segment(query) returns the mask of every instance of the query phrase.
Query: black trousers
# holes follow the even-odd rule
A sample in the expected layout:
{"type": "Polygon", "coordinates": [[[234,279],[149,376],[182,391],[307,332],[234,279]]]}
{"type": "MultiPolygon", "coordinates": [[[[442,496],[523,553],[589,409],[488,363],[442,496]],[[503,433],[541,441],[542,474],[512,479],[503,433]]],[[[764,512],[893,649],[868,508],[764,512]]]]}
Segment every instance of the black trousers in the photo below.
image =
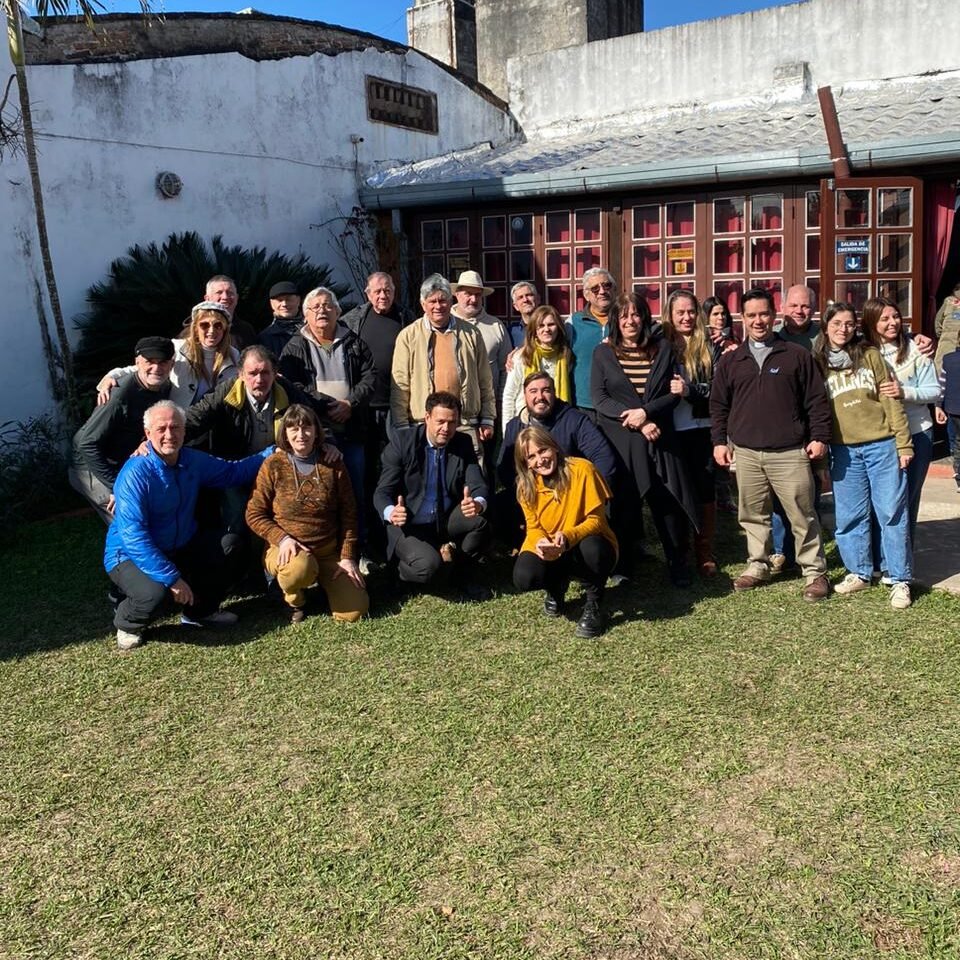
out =
{"type": "MultiPolygon", "coordinates": [[[[240,573],[245,553],[241,545],[228,535],[224,537],[217,531],[200,529],[186,545],[168,555],[192,590],[194,597],[194,604],[183,609],[190,618],[202,618],[216,611],[220,606],[229,585],[240,573]]],[[[114,595],[119,601],[114,618],[115,627],[138,634],[158,615],[170,595],[167,587],[147,576],[131,561],[124,561],[107,574],[115,586],[114,595]]]]}
{"type": "Polygon", "coordinates": [[[557,598],[562,600],[571,579],[578,579],[587,585],[589,591],[601,592],[616,562],[617,554],[613,546],[605,537],[594,535],[585,538],[573,548],[554,561],[545,561],[530,551],[523,551],[518,555],[513,572],[514,586],[522,592],[544,589],[557,598]]]}
{"type": "Polygon", "coordinates": [[[453,542],[457,548],[457,562],[475,562],[486,548],[490,538],[490,526],[484,516],[466,518],[458,504],[451,512],[443,529],[439,529],[435,524],[409,524],[402,529],[400,537],[395,545],[394,554],[398,562],[399,578],[406,582],[424,584],[433,579],[444,564],[438,548],[446,542],[453,542]]]}

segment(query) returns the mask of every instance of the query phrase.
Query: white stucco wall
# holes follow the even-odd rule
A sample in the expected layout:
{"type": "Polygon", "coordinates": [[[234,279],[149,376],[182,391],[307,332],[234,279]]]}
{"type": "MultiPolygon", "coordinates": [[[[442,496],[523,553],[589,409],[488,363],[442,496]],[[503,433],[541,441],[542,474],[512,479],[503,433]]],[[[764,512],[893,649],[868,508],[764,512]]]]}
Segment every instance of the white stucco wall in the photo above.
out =
{"type": "MultiPolygon", "coordinates": [[[[318,54],[257,62],[233,53],[81,66],[42,65],[29,68],[49,226],[52,250],[66,322],[85,309],[85,290],[105,275],[109,263],[135,243],[162,241],[173,231],[196,230],[207,238],[219,232],[229,244],[259,245],[291,254],[303,251],[315,261],[327,262],[344,283],[350,280],[330,245],[328,229],[314,226],[348,211],[357,201],[352,134],[364,137],[357,150],[362,172],[375,161],[419,159],[485,141],[500,142],[514,133],[510,117],[416,51],[384,52],[369,48],[333,56],[318,54]],[[438,94],[440,134],[430,135],[367,121],[364,77],[369,74],[431,90],[438,94]],[[181,197],[165,201],[154,187],[157,172],[169,169],[183,178],[181,197]]],[[[5,384],[2,419],[21,419],[51,406],[37,339],[31,277],[38,272],[17,238],[18,231],[31,236],[29,186],[22,163],[6,161],[0,169],[0,224],[23,224],[21,231],[0,230],[0,256],[13,279],[0,303],[0,330],[23,329],[22,350],[0,352],[0,382],[5,384]]]]}
{"type": "Polygon", "coordinates": [[[576,122],[603,122],[603,118],[663,107],[770,95],[778,65],[808,61],[813,88],[856,80],[911,75],[930,71],[932,63],[942,70],[960,69],[960,3],[929,0],[803,0],[797,3],[606,40],[513,59],[508,62],[509,103],[526,135],[565,135],[576,122]]]}
{"type": "MultiPolygon", "coordinates": [[[[37,303],[46,304],[43,283],[42,267],[37,248],[29,175],[24,157],[6,152],[0,166],[0,261],[3,279],[3,294],[0,298],[0,316],[5,344],[0,354],[0,424],[40,413],[49,405],[49,383],[37,316],[37,303]]],[[[6,40],[6,23],[0,16],[0,26],[4,42],[0,43],[0,80],[5,84],[13,69],[6,40]]]]}

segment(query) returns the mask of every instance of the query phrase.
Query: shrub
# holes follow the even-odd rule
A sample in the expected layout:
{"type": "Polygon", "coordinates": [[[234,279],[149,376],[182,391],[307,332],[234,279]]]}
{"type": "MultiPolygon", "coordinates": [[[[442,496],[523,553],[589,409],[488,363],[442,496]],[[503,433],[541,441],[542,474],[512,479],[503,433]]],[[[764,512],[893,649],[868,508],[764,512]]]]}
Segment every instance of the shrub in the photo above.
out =
{"type": "Polygon", "coordinates": [[[260,248],[226,247],[219,235],[212,238],[209,247],[197,233],[172,234],[160,247],[155,242],[143,247],[137,245],[110,265],[108,279],[93,285],[86,296],[92,308],[74,321],[82,336],[73,361],[80,391],[88,396],[97,380],[110,368],[130,364],[137,339],[147,335],[178,336],[192,306],[201,299],[207,279],[218,274],[226,274],[235,280],[240,298],[235,319],[248,322],[258,331],[271,322],[268,298],[269,287],[281,280],[292,280],[303,292],[320,285],[328,286],[343,300],[349,288],[333,283],[328,267],[314,264],[303,254],[292,257],[260,248]]]}
{"type": "Polygon", "coordinates": [[[69,461],[69,445],[63,426],[49,414],[23,422],[9,421],[0,426],[0,537],[6,537],[22,522],[49,516],[64,509],[64,504],[71,501],[67,472],[69,461]]]}

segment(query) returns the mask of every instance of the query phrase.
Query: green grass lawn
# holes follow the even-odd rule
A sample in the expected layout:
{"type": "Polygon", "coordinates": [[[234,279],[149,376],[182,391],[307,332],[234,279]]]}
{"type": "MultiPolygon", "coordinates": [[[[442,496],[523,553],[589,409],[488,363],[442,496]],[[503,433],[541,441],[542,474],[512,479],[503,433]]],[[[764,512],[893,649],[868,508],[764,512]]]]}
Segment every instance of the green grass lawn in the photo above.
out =
{"type": "MultiPolygon", "coordinates": [[[[386,580],[371,581],[375,617],[352,627],[318,616],[292,628],[266,600],[240,602],[241,624],[227,635],[162,627],[133,655],[115,652],[101,564],[102,530],[91,517],[26,528],[4,558],[7,626],[0,654],[0,958],[594,958],[598,959],[960,957],[960,601],[943,593],[923,593],[910,611],[891,611],[884,588],[815,605],[802,602],[798,579],[734,597],[726,581],[684,592],[670,589],[660,564],[648,561],[635,585],[610,591],[611,630],[596,642],[573,639],[574,622],[542,618],[539,595],[513,596],[506,564],[492,567],[498,599],[475,607],[425,595],[403,600],[386,580]]],[[[721,552],[727,574],[739,572],[744,548],[728,518],[721,552]]]]}

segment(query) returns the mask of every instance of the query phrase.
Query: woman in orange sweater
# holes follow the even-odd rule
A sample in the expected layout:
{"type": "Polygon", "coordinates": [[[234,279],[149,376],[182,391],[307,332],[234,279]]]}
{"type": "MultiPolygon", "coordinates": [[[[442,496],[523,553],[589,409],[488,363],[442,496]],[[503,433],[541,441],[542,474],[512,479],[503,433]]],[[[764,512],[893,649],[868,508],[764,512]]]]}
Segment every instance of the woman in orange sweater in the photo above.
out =
{"type": "Polygon", "coordinates": [[[545,589],[544,611],[547,616],[560,616],[569,581],[575,577],[585,583],[586,603],[576,629],[576,636],[588,638],[600,635],[604,631],[600,607],[605,583],[616,562],[618,550],[617,540],[607,522],[605,506],[612,495],[602,476],[588,460],[566,456],[551,435],[541,427],[529,426],[519,433],[515,447],[518,499],[526,521],[526,536],[515,564],[513,575],[515,587],[522,591],[545,589]]]}
{"type": "Polygon", "coordinates": [[[246,520],[251,530],[268,544],[263,563],[269,575],[275,576],[292,611],[291,623],[300,623],[305,617],[306,589],[316,583],[324,589],[335,620],[352,622],[360,619],[370,608],[363,578],[357,566],[357,509],[353,489],[343,459],[329,466],[318,459],[323,433],[314,410],[295,403],[288,408],[281,420],[277,451],[262,463],[246,512],[246,520]]]}

